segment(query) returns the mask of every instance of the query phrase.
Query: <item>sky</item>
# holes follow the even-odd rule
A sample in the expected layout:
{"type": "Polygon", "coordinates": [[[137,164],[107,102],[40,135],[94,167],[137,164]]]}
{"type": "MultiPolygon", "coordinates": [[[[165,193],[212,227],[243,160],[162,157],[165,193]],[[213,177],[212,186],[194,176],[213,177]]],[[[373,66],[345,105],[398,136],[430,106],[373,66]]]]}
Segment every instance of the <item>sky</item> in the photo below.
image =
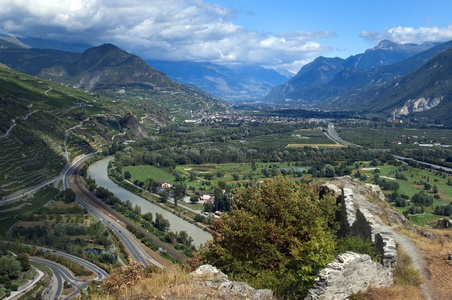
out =
{"type": "Polygon", "coordinates": [[[319,56],[346,58],[376,46],[380,40],[386,39],[400,43],[446,42],[452,39],[452,1],[448,0],[381,0],[377,1],[359,0],[284,0],[79,0],[0,0],[0,33],[20,37],[34,37],[55,40],[68,43],[86,43],[96,46],[106,43],[112,43],[122,49],[146,59],[209,62],[220,64],[250,64],[295,73],[303,66],[319,56]]]}

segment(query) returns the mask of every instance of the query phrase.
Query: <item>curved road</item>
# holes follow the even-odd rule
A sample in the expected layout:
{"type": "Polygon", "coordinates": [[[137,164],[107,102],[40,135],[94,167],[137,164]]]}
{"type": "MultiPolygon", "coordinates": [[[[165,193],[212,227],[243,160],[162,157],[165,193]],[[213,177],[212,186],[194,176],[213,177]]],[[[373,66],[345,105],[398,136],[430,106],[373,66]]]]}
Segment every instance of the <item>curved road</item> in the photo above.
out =
{"type": "Polygon", "coordinates": [[[25,246],[33,247],[37,249],[45,251],[53,254],[56,255],[64,257],[81,265],[92,271],[92,272],[97,275],[96,280],[101,280],[104,278],[109,276],[109,274],[104,270],[103,269],[87,260],[74,255],[59,251],[43,247],[32,245],[25,244],[27,245],[25,246]]]}
{"type": "Polygon", "coordinates": [[[64,282],[65,281],[75,287],[75,291],[70,294],[65,296],[64,299],[69,299],[75,296],[79,293],[80,288],[86,289],[89,283],[88,281],[80,280],[74,277],[70,271],[66,268],[59,264],[55,262],[41,258],[35,257],[30,257],[30,260],[44,265],[50,268],[55,276],[57,281],[57,284],[54,288],[51,284],[49,290],[48,288],[46,293],[55,295],[53,299],[59,299],[61,294],[63,290],[64,282]]]}
{"type": "Polygon", "coordinates": [[[143,263],[146,267],[150,263],[160,268],[164,268],[164,266],[147,254],[131,233],[119,224],[119,217],[113,217],[112,214],[106,214],[100,211],[97,206],[94,206],[93,203],[99,204],[101,203],[96,203],[94,197],[90,193],[84,192],[76,183],[78,179],[74,180],[72,176],[75,170],[81,163],[85,159],[83,158],[74,163],[67,171],[64,177],[64,188],[69,188],[73,189],[76,195],[76,201],[82,206],[88,209],[88,210],[93,216],[102,221],[102,223],[113,231],[121,241],[127,249],[131,256],[135,261],[143,263]]]}

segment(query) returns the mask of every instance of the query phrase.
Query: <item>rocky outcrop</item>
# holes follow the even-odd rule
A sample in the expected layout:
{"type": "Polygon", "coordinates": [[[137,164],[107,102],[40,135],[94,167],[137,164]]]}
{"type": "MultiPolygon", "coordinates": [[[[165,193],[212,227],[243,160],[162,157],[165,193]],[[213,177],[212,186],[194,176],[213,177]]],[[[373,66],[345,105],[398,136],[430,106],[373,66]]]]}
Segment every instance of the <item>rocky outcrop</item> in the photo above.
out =
{"type": "Polygon", "coordinates": [[[381,258],[381,262],[384,266],[389,268],[394,266],[397,259],[397,255],[395,241],[393,237],[392,233],[386,232],[380,232],[375,235],[375,246],[379,252],[381,258]]]}
{"type": "Polygon", "coordinates": [[[324,184],[322,193],[334,193],[341,205],[341,211],[338,217],[340,224],[339,235],[355,235],[371,241],[380,253],[381,263],[373,262],[368,255],[349,252],[340,255],[323,270],[315,280],[314,287],[310,290],[306,299],[345,299],[353,293],[366,289],[372,285],[376,287],[391,285],[393,281],[391,268],[397,262],[397,256],[394,237],[391,232],[386,232],[381,228],[387,228],[377,215],[389,215],[388,219],[397,223],[404,223],[404,218],[384,210],[378,203],[386,200],[379,186],[368,184],[362,184],[359,180],[353,179],[349,176],[335,178],[324,184]]]}
{"type": "Polygon", "coordinates": [[[428,110],[435,107],[439,105],[440,103],[444,98],[444,96],[439,96],[441,97],[431,98],[427,98],[422,97],[418,99],[413,99],[407,100],[403,106],[394,110],[393,114],[394,116],[407,115],[416,112],[420,112],[428,110]]]}
{"type": "Polygon", "coordinates": [[[315,280],[314,286],[309,292],[305,300],[311,300],[320,299],[324,300],[333,299],[347,299],[350,295],[359,291],[365,290],[370,286],[381,287],[391,285],[393,282],[392,272],[387,268],[380,264],[371,260],[370,256],[366,254],[359,254],[352,252],[347,252],[337,256],[335,260],[327,265],[325,269],[323,269],[315,280]]]}
{"type": "Polygon", "coordinates": [[[137,119],[136,116],[131,113],[128,114],[128,115],[123,118],[119,121],[120,126],[126,129],[128,134],[133,137],[136,138],[144,138],[148,137],[147,133],[146,132],[137,119]]]}
{"type": "MultiPolygon", "coordinates": [[[[208,299],[251,299],[260,300],[273,299],[273,292],[267,289],[255,289],[242,282],[232,281],[228,281],[228,276],[216,268],[210,265],[202,265],[193,272],[191,273],[194,277],[193,282],[197,285],[205,290],[215,289],[218,293],[217,297],[209,294],[208,299]]],[[[207,296],[198,298],[195,294],[193,299],[206,299],[207,296]]]]}
{"type": "MultiPolygon", "coordinates": [[[[382,222],[377,215],[382,215],[387,213],[377,203],[386,200],[379,186],[370,184],[362,184],[358,179],[353,179],[349,176],[335,178],[324,184],[324,192],[332,192],[338,197],[338,201],[341,205],[340,225],[339,234],[344,235],[349,234],[359,236],[365,239],[372,241],[382,257],[382,263],[388,267],[395,265],[397,258],[395,250],[395,242],[391,232],[382,232],[382,222]]],[[[396,221],[402,220],[403,216],[396,217],[390,217],[396,221]]]]}
{"type": "Polygon", "coordinates": [[[436,224],[435,228],[444,229],[448,228],[452,228],[452,220],[451,220],[448,218],[440,218],[439,220],[438,218],[437,225],[436,224]]]}

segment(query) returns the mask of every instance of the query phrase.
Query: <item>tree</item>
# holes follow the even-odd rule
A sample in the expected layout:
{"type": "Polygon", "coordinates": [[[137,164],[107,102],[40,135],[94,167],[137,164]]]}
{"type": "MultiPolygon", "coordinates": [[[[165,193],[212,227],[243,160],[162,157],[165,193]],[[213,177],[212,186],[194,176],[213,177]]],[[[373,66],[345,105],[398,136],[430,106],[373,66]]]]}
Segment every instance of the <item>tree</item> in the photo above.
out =
{"type": "Polygon", "coordinates": [[[144,219],[149,222],[152,222],[153,220],[153,216],[151,212],[146,212],[148,213],[143,214],[143,219],[144,219]]]}
{"type": "Polygon", "coordinates": [[[166,190],[165,190],[161,192],[160,195],[160,202],[162,203],[166,203],[169,197],[169,192],[166,190]]]}
{"type": "Polygon", "coordinates": [[[325,177],[334,177],[335,175],[335,169],[332,165],[328,164],[325,167],[325,177]]]}
{"type": "Polygon", "coordinates": [[[24,271],[24,272],[29,270],[30,268],[30,262],[27,254],[25,253],[21,253],[19,254],[18,254],[16,259],[18,260],[21,266],[21,270],[24,271]]]}
{"type": "Polygon", "coordinates": [[[195,194],[192,194],[190,197],[190,201],[193,205],[194,204],[198,203],[199,199],[199,196],[195,194]]]}
{"type": "Polygon", "coordinates": [[[435,183],[433,186],[433,193],[436,194],[437,194],[439,190],[437,185],[435,183]]]}
{"type": "Polygon", "coordinates": [[[412,196],[412,202],[421,204],[422,205],[427,207],[432,205],[434,201],[433,197],[427,194],[426,194],[424,190],[423,190],[418,193],[412,196]]]}
{"type": "Polygon", "coordinates": [[[157,213],[156,214],[156,215],[154,223],[154,227],[155,227],[159,230],[164,232],[168,230],[170,226],[170,224],[168,220],[164,218],[161,214],[157,213]]]}
{"type": "Polygon", "coordinates": [[[10,255],[5,255],[0,258],[0,279],[2,282],[19,277],[21,268],[21,266],[20,262],[10,255]]]}
{"type": "Polygon", "coordinates": [[[124,174],[124,179],[129,180],[131,179],[131,173],[129,171],[125,171],[124,174]]]}
{"type": "Polygon", "coordinates": [[[59,193],[58,198],[63,200],[66,203],[70,203],[75,201],[75,193],[71,190],[73,189],[68,188],[63,191],[59,193]]]}
{"type": "Polygon", "coordinates": [[[135,213],[140,215],[141,213],[141,207],[137,204],[136,203],[134,210],[135,213]]]}
{"type": "Polygon", "coordinates": [[[189,175],[189,181],[195,181],[197,176],[198,175],[194,172],[190,172],[189,175]]]}
{"type": "Polygon", "coordinates": [[[197,255],[201,263],[208,263],[212,264],[229,274],[233,274],[234,279],[246,281],[256,288],[268,288],[276,292],[280,298],[303,298],[312,284],[319,271],[334,258],[335,248],[335,241],[334,232],[331,228],[337,208],[334,197],[328,194],[319,199],[319,194],[314,187],[296,183],[280,175],[275,178],[266,180],[262,186],[253,185],[238,192],[235,199],[235,205],[231,211],[223,215],[220,221],[216,221],[214,240],[208,243],[197,255]]]}

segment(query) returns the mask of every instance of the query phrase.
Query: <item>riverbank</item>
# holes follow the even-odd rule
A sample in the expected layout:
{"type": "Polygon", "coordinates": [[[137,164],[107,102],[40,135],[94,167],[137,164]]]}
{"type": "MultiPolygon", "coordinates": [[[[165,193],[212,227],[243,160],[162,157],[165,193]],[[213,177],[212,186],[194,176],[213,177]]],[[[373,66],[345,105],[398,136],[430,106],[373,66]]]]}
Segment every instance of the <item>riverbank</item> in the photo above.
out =
{"type": "Polygon", "coordinates": [[[193,211],[189,208],[184,205],[180,204],[177,205],[177,209],[178,208],[186,209],[183,211],[179,211],[165,204],[158,201],[159,196],[148,191],[142,188],[137,186],[130,182],[126,180],[122,181],[121,182],[110,176],[109,177],[112,181],[118,185],[140,197],[166,210],[198,227],[203,230],[208,232],[212,235],[212,230],[205,225],[199,222],[194,221],[194,215],[200,215],[193,211]]]}
{"type": "MultiPolygon", "coordinates": [[[[184,215],[179,213],[176,215],[168,209],[161,206],[142,197],[144,195],[139,195],[139,190],[137,189],[136,194],[130,191],[132,186],[127,185],[127,189],[110,179],[107,174],[108,164],[113,158],[111,155],[110,157],[104,158],[90,165],[87,172],[87,176],[95,180],[97,186],[101,186],[107,189],[111,192],[123,202],[129,200],[133,206],[137,205],[141,207],[141,213],[144,214],[149,212],[154,215],[154,220],[157,213],[161,215],[170,222],[170,230],[173,232],[179,232],[184,231],[193,238],[193,244],[197,247],[212,239],[212,235],[204,229],[192,223],[194,221],[189,221],[184,215]]],[[[152,199],[151,194],[148,194],[149,198],[152,199]]]]}

